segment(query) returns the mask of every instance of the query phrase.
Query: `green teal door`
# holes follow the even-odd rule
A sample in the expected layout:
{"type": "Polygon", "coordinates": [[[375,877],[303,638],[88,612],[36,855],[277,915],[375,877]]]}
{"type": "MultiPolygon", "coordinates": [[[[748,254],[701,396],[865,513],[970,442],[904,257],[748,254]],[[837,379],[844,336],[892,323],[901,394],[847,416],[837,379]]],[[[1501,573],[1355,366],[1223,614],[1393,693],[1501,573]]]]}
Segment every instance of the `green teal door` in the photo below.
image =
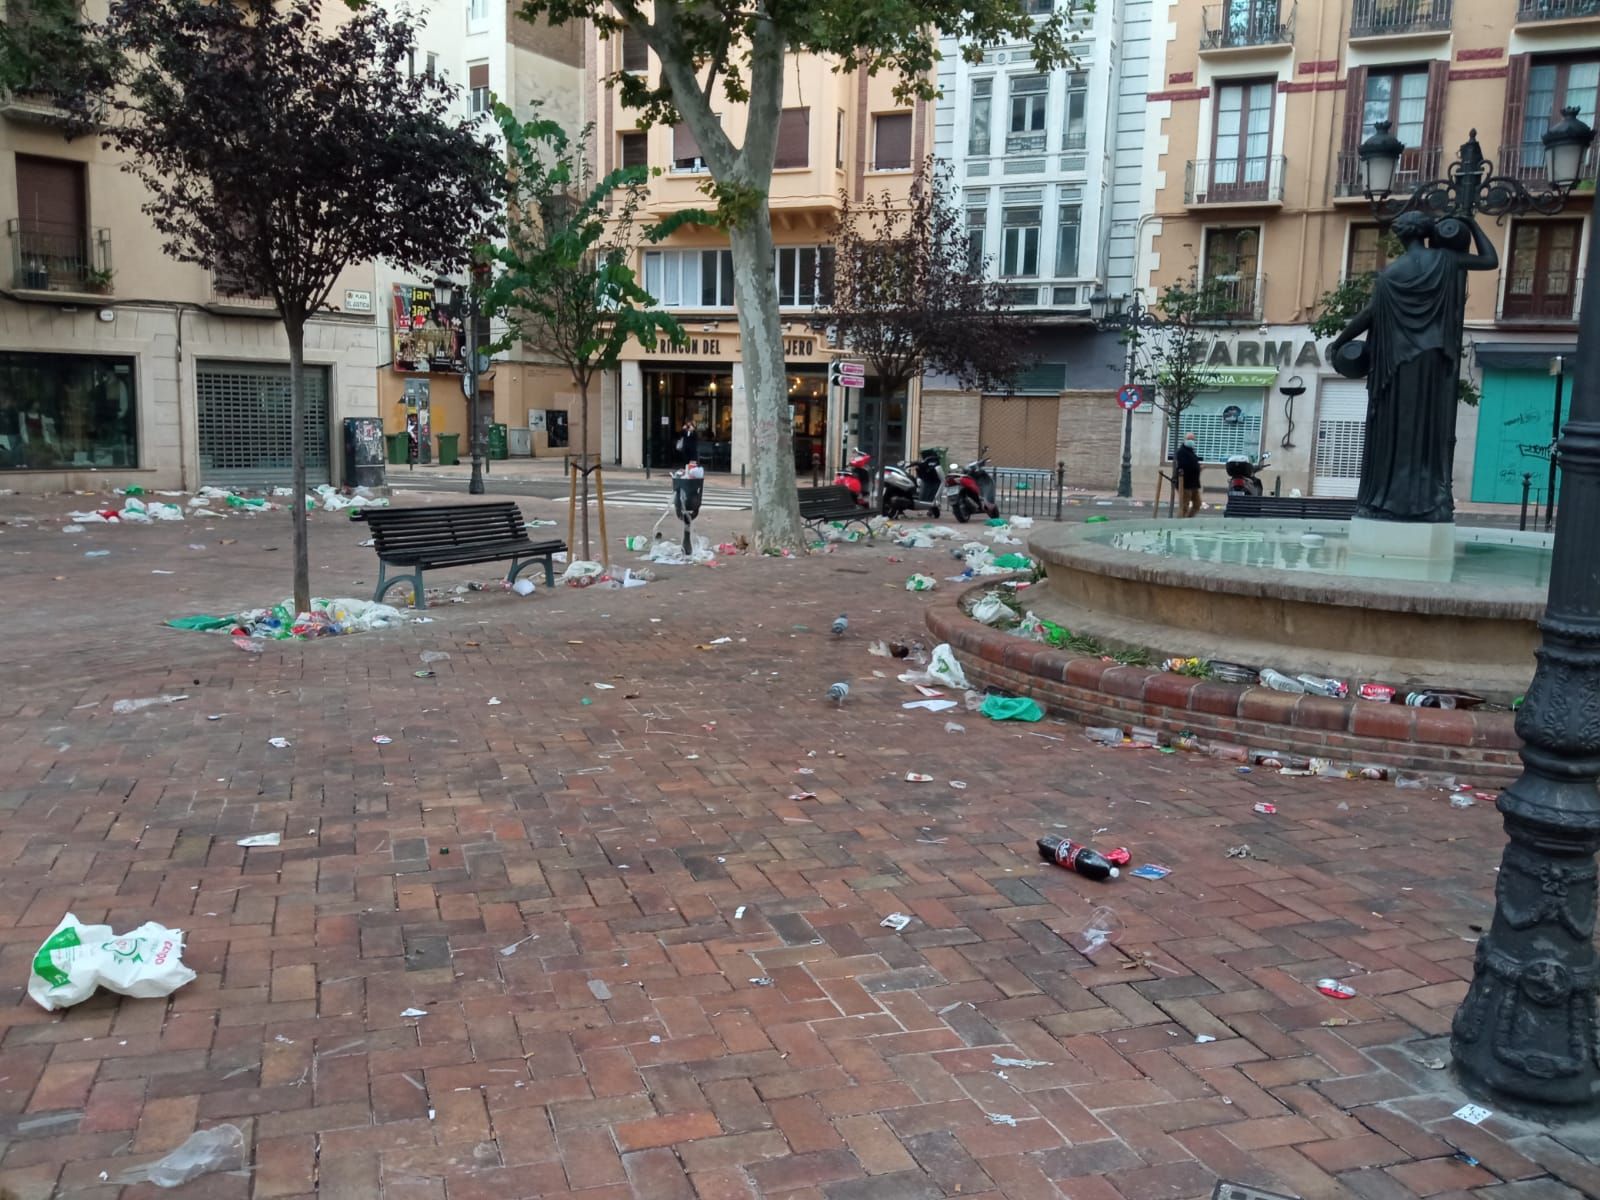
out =
{"type": "MultiPolygon", "coordinates": [[[[1517,504],[1521,502],[1523,474],[1532,474],[1530,501],[1542,503],[1548,480],[1555,378],[1544,372],[1488,369],[1484,370],[1471,494],[1473,502],[1517,504]]],[[[1563,412],[1569,408],[1572,380],[1569,373],[1563,385],[1563,412]]]]}

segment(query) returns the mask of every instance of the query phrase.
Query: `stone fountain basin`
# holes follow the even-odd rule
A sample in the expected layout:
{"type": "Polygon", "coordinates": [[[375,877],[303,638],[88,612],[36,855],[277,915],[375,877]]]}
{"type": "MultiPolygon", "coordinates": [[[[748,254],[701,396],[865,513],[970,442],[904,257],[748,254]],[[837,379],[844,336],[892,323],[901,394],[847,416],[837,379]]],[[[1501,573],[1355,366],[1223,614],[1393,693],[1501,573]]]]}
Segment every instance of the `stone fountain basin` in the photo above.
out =
{"type": "Polygon", "coordinates": [[[1504,704],[1525,691],[1533,673],[1547,586],[1549,536],[1481,528],[1456,528],[1454,560],[1371,559],[1348,552],[1349,523],[1328,521],[1245,521],[1216,518],[1181,521],[1140,520],[1037,529],[1029,539],[1031,551],[1048,564],[1047,586],[1030,594],[1030,605],[1041,616],[1112,645],[1145,648],[1155,659],[1175,655],[1222,659],[1297,674],[1306,672],[1356,683],[1375,679],[1411,690],[1460,688],[1504,704]]]}

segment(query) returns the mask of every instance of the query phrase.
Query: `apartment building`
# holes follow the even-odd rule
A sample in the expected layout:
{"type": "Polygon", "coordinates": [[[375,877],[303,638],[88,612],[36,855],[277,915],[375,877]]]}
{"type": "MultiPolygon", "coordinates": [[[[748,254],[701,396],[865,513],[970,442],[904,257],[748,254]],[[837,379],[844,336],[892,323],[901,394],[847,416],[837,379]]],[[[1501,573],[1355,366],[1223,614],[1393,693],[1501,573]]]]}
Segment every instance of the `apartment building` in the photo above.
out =
{"type": "MultiPolygon", "coordinates": [[[[427,0],[401,5],[417,27],[417,44],[409,69],[445,79],[457,89],[457,114],[478,121],[482,132],[500,140],[490,109],[497,99],[526,121],[537,111],[576,136],[586,123],[583,58],[584,32],[581,22],[558,27],[522,19],[511,0],[427,0]]],[[[403,273],[382,262],[376,268],[380,335],[377,388],[386,433],[404,432],[415,421],[420,460],[432,461],[440,436],[457,435],[460,454],[469,453],[467,404],[463,383],[467,348],[462,315],[435,310],[433,273],[403,273]]],[[[520,344],[495,356],[479,380],[483,395],[482,420],[506,425],[509,452],[514,456],[567,453],[570,409],[576,404],[569,375],[520,344]]],[[[480,327],[480,339],[496,343],[505,329],[500,323],[480,327]]],[[[466,276],[457,272],[458,295],[466,276]]]]}
{"type": "MultiPolygon", "coordinates": [[[[33,494],[136,484],[149,488],[286,484],[290,470],[288,349],[281,325],[270,305],[237,296],[202,268],[172,261],[140,208],[147,194],[95,137],[67,138],[58,112],[24,93],[0,96],[0,209],[9,254],[0,266],[0,486],[33,494]]],[[[348,270],[332,292],[332,310],[318,315],[306,329],[310,481],[338,482],[342,418],[377,415],[373,273],[370,266],[348,270]]]]}
{"type": "MultiPolygon", "coordinates": [[[[1568,104],[1593,126],[1600,75],[1600,3],[1583,0],[1234,0],[1205,4],[1165,1],[1155,6],[1162,82],[1147,95],[1151,141],[1158,146],[1151,252],[1141,263],[1138,283],[1152,299],[1162,285],[1193,273],[1222,285],[1233,304],[1207,349],[1213,385],[1182,421],[1209,463],[1235,452],[1273,455],[1267,485],[1322,495],[1354,495],[1366,419],[1364,383],[1339,379],[1327,364],[1326,343],[1309,332],[1321,297],[1344,279],[1382,268],[1391,249],[1363,193],[1357,151],[1381,119],[1405,145],[1396,190],[1445,174],[1472,130],[1496,169],[1536,190],[1546,184],[1542,136],[1568,104]]],[[[1550,360],[1574,352],[1581,263],[1592,231],[1596,156],[1591,148],[1582,182],[1560,214],[1483,222],[1500,255],[1500,271],[1470,276],[1465,357],[1482,401],[1459,412],[1455,478],[1457,499],[1508,503],[1520,500],[1523,474],[1531,473],[1537,500],[1547,470],[1554,391],[1550,360]]],[[[1140,491],[1149,494],[1166,444],[1161,416],[1146,412],[1135,421],[1140,491]]]]}
{"type": "MultiPolygon", "coordinates": [[[[810,473],[813,459],[831,470],[841,444],[861,444],[878,461],[902,457],[914,437],[906,396],[882,398],[873,386],[848,393],[828,387],[829,362],[838,355],[825,321],[831,240],[845,195],[907,194],[914,170],[932,148],[932,105],[896,101],[889,76],[838,72],[825,57],[799,55],[786,60],[783,104],[769,205],[776,248],[773,265],[782,313],[797,473],[810,473]]],[[[601,439],[592,449],[625,466],[669,467],[680,461],[676,443],[687,423],[696,429],[695,455],[708,472],[738,473],[749,463],[748,420],[728,238],[715,229],[688,228],[640,251],[637,268],[644,285],[687,329],[687,344],[648,351],[631,345],[616,378],[607,380],[593,423],[601,439]]],[[[650,181],[640,220],[649,222],[684,208],[706,208],[710,203],[701,188],[710,176],[687,126],[637,128],[637,114],[624,107],[604,80],[618,69],[656,76],[660,66],[642,41],[629,34],[603,40],[591,33],[586,62],[599,127],[596,142],[601,173],[626,164],[660,169],[650,181]]],[[[719,117],[736,145],[743,138],[743,106],[729,104],[719,117]]]]}
{"type": "MultiPolygon", "coordinates": [[[[935,153],[949,165],[965,211],[973,262],[1004,282],[1010,300],[1028,323],[1032,365],[1009,394],[983,396],[960,390],[955,381],[931,376],[923,384],[920,407],[921,440],[970,458],[983,446],[1001,466],[1046,469],[1064,461],[1073,485],[1110,486],[1116,479],[1122,427],[1113,398],[1122,378],[1124,351],[1116,334],[1098,333],[1090,321],[1090,298],[1097,290],[1126,295],[1133,285],[1143,214],[1156,196],[1145,162],[1145,96],[1150,89],[1151,0],[1110,0],[1074,17],[1074,62],[1050,72],[1039,72],[1025,43],[992,46],[979,63],[967,63],[953,38],[943,42],[935,130],[935,153]]],[[[1031,9],[1042,18],[1053,10],[1055,0],[1032,0],[1031,9]]]]}

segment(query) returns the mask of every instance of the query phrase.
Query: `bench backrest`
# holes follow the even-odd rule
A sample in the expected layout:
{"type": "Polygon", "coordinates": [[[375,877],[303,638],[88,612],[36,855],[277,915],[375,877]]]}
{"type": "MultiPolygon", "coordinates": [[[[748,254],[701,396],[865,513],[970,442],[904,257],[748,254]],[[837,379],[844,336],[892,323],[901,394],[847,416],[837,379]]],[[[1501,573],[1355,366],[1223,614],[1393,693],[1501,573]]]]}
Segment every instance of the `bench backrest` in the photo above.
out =
{"type": "Polygon", "coordinates": [[[527,538],[526,526],[518,505],[512,502],[434,506],[423,508],[367,508],[361,515],[372,530],[376,550],[379,555],[424,551],[441,547],[483,545],[527,538]]]}
{"type": "Polygon", "coordinates": [[[1347,498],[1315,497],[1274,497],[1239,495],[1229,495],[1224,512],[1224,517],[1293,517],[1309,519],[1343,520],[1353,517],[1357,501],[1347,498]]]}
{"type": "Polygon", "coordinates": [[[845,504],[856,505],[856,496],[847,486],[835,484],[801,488],[797,489],[799,505],[802,511],[810,508],[831,507],[845,504]]]}

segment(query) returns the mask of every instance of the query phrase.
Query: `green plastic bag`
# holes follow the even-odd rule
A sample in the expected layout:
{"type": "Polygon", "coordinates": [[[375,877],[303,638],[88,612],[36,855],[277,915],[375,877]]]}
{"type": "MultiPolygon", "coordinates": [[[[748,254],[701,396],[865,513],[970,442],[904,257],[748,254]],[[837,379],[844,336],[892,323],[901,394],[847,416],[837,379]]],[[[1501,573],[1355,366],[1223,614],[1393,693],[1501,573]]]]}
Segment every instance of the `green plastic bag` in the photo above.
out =
{"type": "Polygon", "coordinates": [[[1014,552],[998,556],[994,561],[996,566],[1012,570],[1027,570],[1033,567],[1033,561],[1028,557],[1014,552]]]}
{"type": "Polygon", "coordinates": [[[230,616],[201,615],[173,618],[164,623],[168,626],[178,629],[193,631],[212,631],[232,628],[236,621],[230,616]]]}
{"type": "Polygon", "coordinates": [[[1085,523],[1104,523],[1108,521],[1108,518],[1102,515],[1096,515],[1085,518],[1085,523]]]}
{"type": "Polygon", "coordinates": [[[995,721],[1016,720],[1028,722],[1040,722],[1045,714],[1037,703],[1029,697],[1005,697],[991,694],[984,701],[980,710],[983,715],[995,721]]]}
{"type": "Polygon", "coordinates": [[[1001,527],[1010,524],[1006,519],[997,517],[988,519],[986,523],[987,527],[1001,527]]]}

